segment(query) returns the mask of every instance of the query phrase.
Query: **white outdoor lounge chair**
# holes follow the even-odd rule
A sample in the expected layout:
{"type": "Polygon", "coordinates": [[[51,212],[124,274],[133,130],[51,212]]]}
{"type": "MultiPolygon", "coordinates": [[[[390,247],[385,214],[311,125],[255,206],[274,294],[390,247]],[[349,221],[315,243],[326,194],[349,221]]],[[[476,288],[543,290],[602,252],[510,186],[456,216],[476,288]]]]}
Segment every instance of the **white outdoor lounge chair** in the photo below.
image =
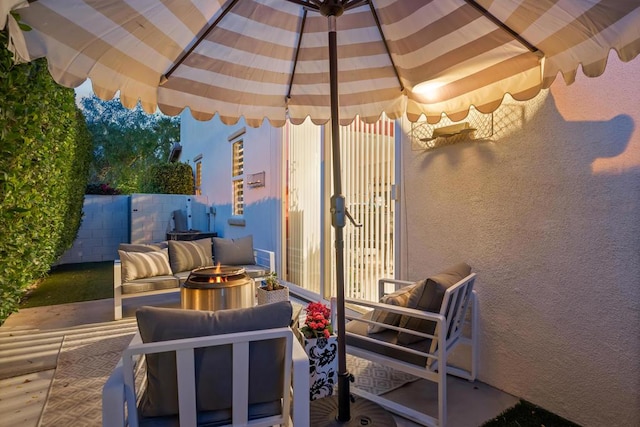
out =
{"type": "Polygon", "coordinates": [[[309,424],[309,359],[290,328],[292,311],[290,301],[242,309],[222,310],[215,312],[145,307],[137,311],[139,332],[124,352],[122,358],[104,386],[102,399],[103,426],[169,426],[192,427],[199,425],[232,426],[261,426],[286,425],[305,426],[309,424]],[[136,374],[141,367],[146,367],[146,374],[136,381],[136,374]]]}
{"type": "Polygon", "coordinates": [[[474,381],[477,373],[477,297],[473,287],[476,276],[467,264],[459,264],[440,274],[416,283],[387,279],[379,280],[380,303],[346,298],[347,304],[354,304],[374,309],[361,316],[347,316],[346,341],[347,353],[438,383],[438,415],[434,417],[407,407],[400,403],[353,388],[353,393],[377,403],[390,411],[424,425],[442,427],[446,425],[447,402],[446,373],[474,381]],[[465,369],[451,366],[447,363],[449,354],[460,344],[470,345],[470,369],[465,369]],[[385,296],[386,283],[395,284],[396,292],[385,296]],[[467,320],[471,323],[469,337],[463,336],[463,325],[467,320]],[[467,318],[468,308],[471,312],[467,318]]]}

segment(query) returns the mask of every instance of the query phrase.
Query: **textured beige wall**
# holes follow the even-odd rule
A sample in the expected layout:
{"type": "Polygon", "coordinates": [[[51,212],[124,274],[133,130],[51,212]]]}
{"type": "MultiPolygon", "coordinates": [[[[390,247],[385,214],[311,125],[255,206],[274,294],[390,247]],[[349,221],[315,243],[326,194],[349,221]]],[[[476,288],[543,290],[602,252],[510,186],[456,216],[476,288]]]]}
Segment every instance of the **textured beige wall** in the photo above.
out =
{"type": "Polygon", "coordinates": [[[566,88],[560,78],[551,89],[534,100],[510,108],[507,115],[495,118],[496,135],[488,142],[467,142],[427,151],[414,151],[405,134],[402,146],[403,182],[401,197],[404,210],[403,277],[415,280],[464,259],[479,273],[476,288],[479,294],[481,326],[480,380],[535,403],[585,426],[640,426],[640,129],[640,59],[623,66],[613,57],[605,74],[597,79],[580,78],[576,84],[566,88]]]}

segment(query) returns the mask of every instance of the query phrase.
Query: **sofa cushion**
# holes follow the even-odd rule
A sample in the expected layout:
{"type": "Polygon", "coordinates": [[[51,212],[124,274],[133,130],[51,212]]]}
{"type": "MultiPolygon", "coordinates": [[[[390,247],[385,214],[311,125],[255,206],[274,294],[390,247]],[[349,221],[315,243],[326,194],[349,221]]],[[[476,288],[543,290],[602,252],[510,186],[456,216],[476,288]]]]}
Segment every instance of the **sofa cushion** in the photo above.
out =
{"type": "MultiPolygon", "coordinates": [[[[136,312],[141,337],[144,343],[274,328],[290,326],[292,307],[289,300],[270,304],[241,309],[222,310],[215,312],[149,307],[143,307],[136,312]]],[[[231,408],[232,360],[232,350],[230,345],[196,349],[195,353],[196,385],[196,403],[198,411],[213,411],[231,408]]],[[[260,403],[277,401],[281,398],[283,384],[282,367],[284,358],[285,344],[283,340],[270,340],[250,343],[249,403],[260,403]]],[[[147,355],[147,387],[140,406],[144,417],[173,415],[178,413],[177,390],[177,378],[174,352],[147,355]]]]}
{"type": "Polygon", "coordinates": [[[179,281],[174,275],[162,275],[164,276],[147,277],[149,278],[138,279],[122,283],[122,294],[131,294],[154,291],[177,288],[179,287],[179,281]]]}
{"type": "MultiPolygon", "coordinates": [[[[412,291],[408,302],[407,307],[439,314],[446,289],[458,282],[470,274],[471,270],[470,266],[465,263],[459,263],[434,276],[420,282],[417,285],[412,291]]],[[[403,328],[409,329],[428,334],[434,334],[436,326],[434,321],[402,315],[399,326],[403,328]]],[[[407,344],[425,339],[419,336],[403,332],[398,332],[398,343],[407,344]]]]}
{"type": "Polygon", "coordinates": [[[190,271],[196,268],[209,266],[213,266],[211,243],[211,238],[206,238],[192,241],[175,241],[171,240],[168,242],[169,248],[169,257],[171,269],[174,274],[179,272],[190,271]]]}
{"type": "MultiPolygon", "coordinates": [[[[398,334],[395,330],[385,329],[378,333],[369,334],[368,329],[368,323],[356,320],[351,320],[345,325],[346,335],[346,345],[361,348],[398,360],[413,364],[423,368],[427,362],[427,357],[416,353],[405,351],[400,348],[384,345],[384,343],[404,347],[424,353],[428,353],[431,346],[432,340],[423,338],[418,341],[407,344],[398,343],[398,334]],[[372,342],[371,338],[375,338],[372,342]]],[[[369,311],[362,316],[362,319],[370,319],[373,312],[369,311]]]]}
{"type": "MultiPolygon", "coordinates": [[[[412,290],[417,286],[414,284],[412,285],[406,286],[392,293],[383,296],[380,300],[381,303],[402,307],[406,307],[412,290]]],[[[371,320],[395,326],[399,326],[401,315],[399,314],[377,309],[374,309],[371,318],[371,320]]],[[[378,325],[368,324],[368,333],[378,333],[388,328],[378,325]]]]}
{"type": "Polygon", "coordinates": [[[259,266],[255,264],[251,265],[243,264],[245,265],[240,265],[238,266],[244,268],[247,275],[252,279],[263,278],[270,272],[267,268],[259,266]]]}
{"type": "Polygon", "coordinates": [[[120,250],[118,252],[122,268],[122,281],[126,282],[138,279],[142,279],[156,276],[171,275],[171,269],[169,265],[168,253],[167,249],[163,249],[147,252],[131,252],[120,250]]]}
{"type": "Polygon", "coordinates": [[[252,234],[238,239],[230,239],[214,237],[213,240],[213,251],[215,259],[215,262],[224,265],[250,265],[255,264],[255,259],[253,249],[253,239],[252,234]]]}

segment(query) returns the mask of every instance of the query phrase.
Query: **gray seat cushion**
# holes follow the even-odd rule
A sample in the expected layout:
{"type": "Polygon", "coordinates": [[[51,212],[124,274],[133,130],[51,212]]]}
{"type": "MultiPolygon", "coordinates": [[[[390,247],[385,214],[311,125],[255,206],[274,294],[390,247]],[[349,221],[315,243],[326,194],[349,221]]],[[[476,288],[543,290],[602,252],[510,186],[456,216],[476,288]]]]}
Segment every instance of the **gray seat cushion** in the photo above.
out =
{"type": "MultiPolygon", "coordinates": [[[[215,312],[147,307],[140,308],[136,313],[141,338],[144,343],[274,328],[290,326],[293,307],[289,301],[282,302],[242,309],[222,310],[215,312]]],[[[208,348],[195,349],[196,387],[197,411],[210,411],[227,410],[231,407],[232,361],[231,345],[208,348]]],[[[283,365],[285,346],[284,340],[257,341],[250,344],[249,393],[249,404],[277,402],[282,398],[283,365]]],[[[145,417],[169,416],[178,414],[177,389],[177,378],[174,352],[149,355],[146,359],[148,383],[140,407],[140,413],[145,417]]]]}
{"type": "Polygon", "coordinates": [[[171,275],[164,275],[160,276],[145,278],[122,283],[122,294],[131,294],[170,289],[179,287],[179,282],[177,278],[171,275]]]}
{"type": "MultiPolygon", "coordinates": [[[[375,338],[377,341],[393,344],[427,353],[431,348],[431,339],[424,339],[408,344],[403,344],[398,341],[398,334],[395,330],[385,329],[378,333],[368,333],[368,323],[356,320],[352,320],[347,323],[345,327],[346,331],[356,335],[346,335],[346,344],[352,346],[364,349],[385,356],[423,367],[427,364],[427,357],[414,354],[386,346],[380,343],[371,342],[359,337],[375,338]]],[[[373,311],[369,311],[361,317],[365,319],[370,319],[373,311]]]]}
{"type": "Polygon", "coordinates": [[[238,266],[244,268],[246,273],[250,278],[254,279],[262,277],[265,277],[269,272],[270,271],[266,268],[258,265],[243,265],[238,266]]]}
{"type": "MultiPolygon", "coordinates": [[[[231,409],[215,411],[202,411],[197,414],[197,425],[209,427],[222,426],[230,425],[232,418],[231,409]]],[[[277,415],[281,412],[281,404],[277,401],[273,402],[250,404],[248,415],[249,420],[277,415]]],[[[140,427],[180,427],[179,416],[171,416],[139,418],[139,423],[140,427]]]]}
{"type": "Polygon", "coordinates": [[[232,239],[213,237],[213,252],[216,264],[219,263],[223,265],[251,265],[255,264],[255,259],[253,249],[253,239],[252,234],[238,239],[232,239]]]}

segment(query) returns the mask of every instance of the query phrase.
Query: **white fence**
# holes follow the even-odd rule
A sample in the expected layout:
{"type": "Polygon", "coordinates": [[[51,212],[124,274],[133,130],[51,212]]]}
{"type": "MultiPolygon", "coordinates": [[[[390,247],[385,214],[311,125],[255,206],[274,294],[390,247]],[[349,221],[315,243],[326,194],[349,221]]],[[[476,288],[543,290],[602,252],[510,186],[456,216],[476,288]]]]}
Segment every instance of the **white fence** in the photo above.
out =
{"type": "Polygon", "coordinates": [[[203,196],[151,194],[134,194],[130,196],[87,195],[84,202],[82,222],[76,239],[72,247],[64,253],[57,264],[109,261],[117,258],[117,251],[119,243],[143,243],[164,240],[170,228],[171,214],[174,210],[181,209],[186,211],[187,200],[192,198],[192,228],[208,232],[209,223],[207,213],[207,198],[203,196]]]}

